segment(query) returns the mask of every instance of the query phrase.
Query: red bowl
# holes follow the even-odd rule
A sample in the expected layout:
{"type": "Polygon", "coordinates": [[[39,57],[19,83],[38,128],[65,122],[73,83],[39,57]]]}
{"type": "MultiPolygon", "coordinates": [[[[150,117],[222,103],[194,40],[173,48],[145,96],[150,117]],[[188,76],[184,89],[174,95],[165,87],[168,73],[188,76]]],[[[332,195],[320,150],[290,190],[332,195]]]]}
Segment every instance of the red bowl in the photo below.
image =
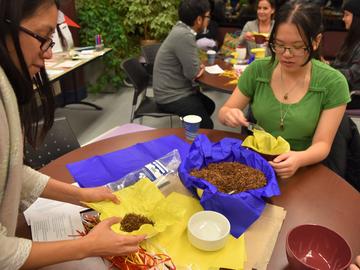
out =
{"type": "Polygon", "coordinates": [[[301,225],[294,228],[288,233],[286,241],[286,253],[291,269],[302,270],[310,270],[321,269],[338,270],[347,269],[350,264],[352,256],[351,250],[347,242],[337,233],[323,226],[307,224],[305,225],[301,225]]]}

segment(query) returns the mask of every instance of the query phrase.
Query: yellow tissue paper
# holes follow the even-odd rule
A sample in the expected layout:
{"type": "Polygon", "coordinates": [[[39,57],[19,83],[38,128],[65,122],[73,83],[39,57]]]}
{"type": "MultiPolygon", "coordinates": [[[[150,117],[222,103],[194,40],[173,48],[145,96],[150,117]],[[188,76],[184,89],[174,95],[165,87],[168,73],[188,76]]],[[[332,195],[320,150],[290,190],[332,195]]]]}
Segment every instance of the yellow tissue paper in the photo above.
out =
{"type": "Polygon", "coordinates": [[[114,193],[122,203],[116,204],[110,201],[105,201],[93,203],[85,203],[90,207],[100,213],[100,220],[115,216],[118,217],[124,217],[126,214],[131,213],[140,214],[150,219],[154,222],[154,226],[147,224],[142,225],[138,230],[129,233],[121,231],[120,224],[115,224],[112,226],[112,230],[120,234],[140,235],[145,234],[150,238],[160,232],[162,232],[169,226],[182,219],[183,215],[185,214],[185,210],[174,202],[168,202],[155,184],[148,179],[142,179],[133,185],[115,192],[114,193]]]}
{"type": "Polygon", "coordinates": [[[230,235],[226,245],[222,250],[210,252],[208,251],[202,251],[192,246],[187,237],[187,224],[190,217],[195,213],[203,210],[203,209],[198,200],[178,193],[172,192],[166,199],[167,203],[181,206],[185,211],[184,217],[176,223],[170,226],[163,232],[148,240],[144,244],[148,241],[149,247],[153,246],[162,247],[163,251],[167,253],[172,259],[178,269],[189,269],[190,265],[194,269],[198,269],[203,270],[224,268],[237,269],[243,269],[246,258],[245,244],[243,235],[237,239],[230,235]]]}
{"type": "Polygon", "coordinates": [[[260,130],[254,129],[253,131],[253,135],[248,136],[244,141],[243,140],[242,146],[250,148],[260,153],[270,155],[277,155],[290,151],[290,146],[288,142],[280,136],[276,138],[269,133],[260,130]]]}

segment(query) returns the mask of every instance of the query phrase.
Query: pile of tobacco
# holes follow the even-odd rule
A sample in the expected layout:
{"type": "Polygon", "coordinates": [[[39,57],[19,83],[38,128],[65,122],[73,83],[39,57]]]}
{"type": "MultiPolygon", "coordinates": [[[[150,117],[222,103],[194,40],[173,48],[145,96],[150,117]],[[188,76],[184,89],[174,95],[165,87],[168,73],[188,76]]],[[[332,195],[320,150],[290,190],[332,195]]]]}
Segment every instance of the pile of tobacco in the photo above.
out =
{"type": "Polygon", "coordinates": [[[252,189],[256,189],[265,186],[267,182],[265,176],[263,172],[259,170],[237,162],[223,162],[221,163],[212,163],[205,167],[200,170],[192,170],[190,174],[195,177],[204,179],[212,184],[218,188],[218,190],[224,193],[237,193],[252,189]]]}
{"type": "Polygon", "coordinates": [[[131,232],[137,230],[144,224],[149,224],[154,225],[154,222],[145,216],[132,213],[129,213],[125,215],[121,221],[120,226],[121,226],[121,230],[127,232],[131,232]]]}

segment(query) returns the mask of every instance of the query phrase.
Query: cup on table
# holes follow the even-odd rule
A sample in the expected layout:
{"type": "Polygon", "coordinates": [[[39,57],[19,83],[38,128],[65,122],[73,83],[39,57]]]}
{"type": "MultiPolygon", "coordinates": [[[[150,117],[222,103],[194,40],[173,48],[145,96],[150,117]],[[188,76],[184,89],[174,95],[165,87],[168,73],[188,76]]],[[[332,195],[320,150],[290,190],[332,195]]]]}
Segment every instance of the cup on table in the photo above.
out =
{"type": "Polygon", "coordinates": [[[209,65],[213,65],[215,62],[216,55],[216,51],[212,50],[208,50],[207,53],[208,63],[209,65]]]}
{"type": "Polygon", "coordinates": [[[194,115],[187,115],[182,118],[183,126],[185,130],[185,135],[187,140],[193,141],[197,135],[198,134],[198,130],[200,126],[202,119],[200,116],[194,115]]]}
{"type": "Polygon", "coordinates": [[[237,60],[244,60],[246,57],[247,49],[244,47],[237,47],[236,50],[237,56],[237,60]]]}

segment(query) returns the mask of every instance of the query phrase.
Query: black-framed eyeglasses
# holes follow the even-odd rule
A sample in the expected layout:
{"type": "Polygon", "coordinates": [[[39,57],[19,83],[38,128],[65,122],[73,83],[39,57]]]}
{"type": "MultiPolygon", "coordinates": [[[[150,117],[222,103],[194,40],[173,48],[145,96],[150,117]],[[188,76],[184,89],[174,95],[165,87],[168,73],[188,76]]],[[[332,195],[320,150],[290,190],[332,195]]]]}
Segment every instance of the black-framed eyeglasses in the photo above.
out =
{"type": "Polygon", "coordinates": [[[290,55],[295,56],[304,56],[309,50],[309,48],[307,47],[286,47],[286,46],[274,43],[269,43],[270,47],[274,53],[279,54],[283,54],[288,50],[290,55]]]}
{"type": "Polygon", "coordinates": [[[44,37],[38,34],[37,34],[30,30],[24,27],[20,26],[19,25],[19,29],[25,33],[29,35],[38,40],[41,44],[40,43],[40,48],[42,52],[46,52],[49,49],[54,47],[55,43],[52,39],[48,37],[44,37]]]}

